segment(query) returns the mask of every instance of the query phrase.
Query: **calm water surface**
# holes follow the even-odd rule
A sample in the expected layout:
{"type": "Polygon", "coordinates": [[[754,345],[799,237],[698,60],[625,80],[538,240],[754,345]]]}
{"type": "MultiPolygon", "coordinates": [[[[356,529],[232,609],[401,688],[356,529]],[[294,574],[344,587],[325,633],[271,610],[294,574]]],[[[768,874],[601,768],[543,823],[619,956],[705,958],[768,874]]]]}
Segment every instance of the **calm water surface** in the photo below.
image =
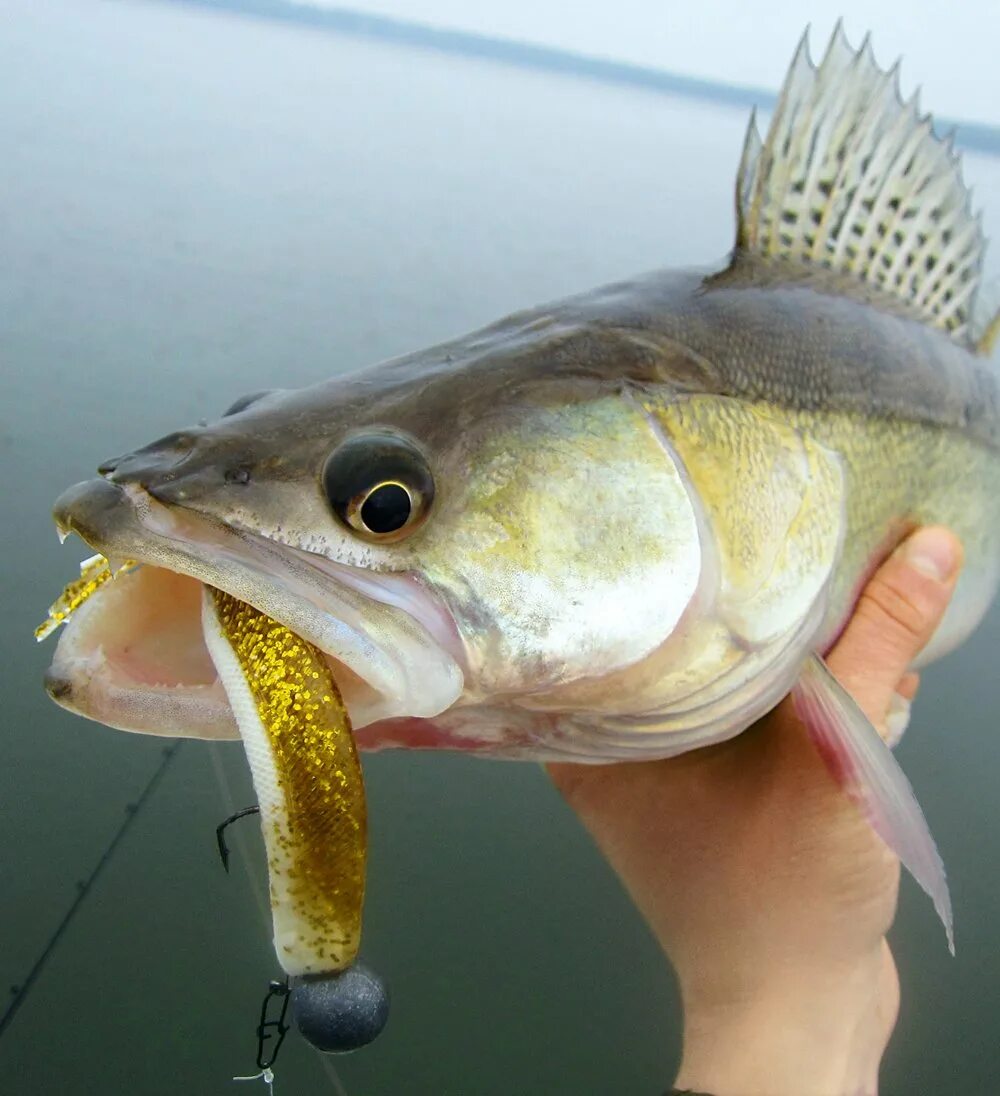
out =
{"type": "MultiPolygon", "coordinates": [[[[303,384],[459,333],[511,310],[655,266],[711,261],[730,246],[732,178],[744,127],[742,112],[164,5],[83,0],[6,0],[0,28],[0,313],[3,594],[2,880],[0,986],[21,980],[159,758],[162,742],[110,732],[54,708],[39,685],[51,649],[33,646],[30,631],[82,555],[80,544],[59,548],[47,512],[55,495],[106,457],[225,408],[239,394],[266,386],[303,384]]],[[[277,1092],[413,1095],[657,1094],[677,1064],[679,1015],[673,980],[616,882],[536,767],[406,755],[368,760],[372,845],[365,950],[392,982],[395,1008],[388,1033],[368,1051],[337,1061],[334,1080],[307,1046],[290,1036],[279,1061],[277,1092]]],[[[0,1072],[21,1096],[69,1092],[230,1093],[232,1074],[253,1072],[255,1010],[274,967],[266,931],[245,873],[222,874],[211,830],[226,812],[208,748],[192,742],[180,753],[0,1044],[0,1072]]],[[[904,988],[903,1015],[885,1067],[885,1093],[999,1091],[1000,943],[1000,747],[996,661],[1000,621],[995,613],[968,647],[930,672],[902,755],[950,868],[959,952],[951,961],[929,905],[907,881],[894,937],[904,988]]],[[[967,169],[994,235],[1000,234],[1000,161],[968,158],[967,169]]],[[[239,746],[219,746],[217,756],[242,806],[252,800],[239,746]]]]}

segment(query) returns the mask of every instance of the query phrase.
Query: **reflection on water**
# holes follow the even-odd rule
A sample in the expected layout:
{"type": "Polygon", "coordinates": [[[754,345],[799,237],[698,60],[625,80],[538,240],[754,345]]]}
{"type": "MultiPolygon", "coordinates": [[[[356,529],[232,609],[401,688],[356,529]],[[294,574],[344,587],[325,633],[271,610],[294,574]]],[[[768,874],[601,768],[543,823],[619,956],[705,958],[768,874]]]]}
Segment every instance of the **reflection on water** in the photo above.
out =
{"type": "MultiPolygon", "coordinates": [[[[729,247],[732,180],[744,123],[741,112],[167,6],[75,0],[8,0],[0,43],[1,322],[5,386],[0,433],[7,487],[3,526],[5,765],[3,972],[9,984],[22,978],[160,757],[161,744],[91,726],[52,707],[38,685],[49,651],[31,646],[30,630],[77,563],[82,546],[59,550],[46,513],[52,498],[101,459],[227,406],[237,395],[267,386],[302,384],[466,330],[512,309],[654,266],[711,260],[729,247]]],[[[531,767],[399,755],[368,761],[372,839],[366,951],[394,985],[394,1014],[388,1033],[370,1050],[335,1064],[347,1093],[656,1093],[677,1060],[677,1007],[672,984],[637,916],[539,772],[531,767]]],[[[257,1006],[273,966],[264,924],[245,876],[220,872],[211,831],[227,812],[206,747],[185,748],[129,833],[0,1046],[0,1062],[24,1094],[81,1091],[98,1076],[105,1092],[224,1092],[233,1073],[251,1073],[257,1006]]],[[[996,943],[998,809],[994,789],[1000,751],[993,718],[997,615],[964,652],[931,671],[902,756],[950,867],[960,957],[949,960],[932,914],[907,883],[895,938],[904,985],[903,1019],[887,1061],[885,1092],[989,1091],[998,1066],[994,1035],[1000,968],[996,943]]],[[[299,1040],[282,1050],[278,1092],[339,1091],[299,1040]]],[[[968,170],[995,234],[1000,230],[1000,160],[973,159],[968,170]]],[[[250,795],[239,747],[218,748],[240,807],[250,795]]]]}

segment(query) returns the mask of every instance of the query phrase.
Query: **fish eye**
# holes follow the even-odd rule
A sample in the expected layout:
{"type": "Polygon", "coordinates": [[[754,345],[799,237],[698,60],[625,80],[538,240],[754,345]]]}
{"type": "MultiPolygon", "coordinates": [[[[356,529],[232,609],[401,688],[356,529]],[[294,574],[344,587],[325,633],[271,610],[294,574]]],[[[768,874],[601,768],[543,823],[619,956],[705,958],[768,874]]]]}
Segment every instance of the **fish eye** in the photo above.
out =
{"type": "Polygon", "coordinates": [[[222,417],[228,417],[239,413],[245,410],[254,403],[265,396],[269,395],[273,390],[260,390],[239,398],[224,412],[222,417]]]}
{"type": "Polygon", "coordinates": [[[341,522],[367,539],[382,542],[396,541],[412,533],[425,519],[434,496],[434,482],[425,457],[415,443],[401,436],[385,431],[352,437],[343,442],[327,459],[322,474],[322,485],[330,507],[341,522]]]}

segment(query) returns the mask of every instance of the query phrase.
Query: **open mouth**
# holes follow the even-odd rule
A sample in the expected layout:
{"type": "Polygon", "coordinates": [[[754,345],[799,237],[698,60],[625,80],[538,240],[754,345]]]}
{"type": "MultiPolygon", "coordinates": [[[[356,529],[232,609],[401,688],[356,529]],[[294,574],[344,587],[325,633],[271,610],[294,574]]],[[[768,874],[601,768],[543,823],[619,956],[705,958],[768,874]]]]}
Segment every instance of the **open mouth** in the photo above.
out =
{"type": "Polygon", "coordinates": [[[461,643],[449,612],[419,580],[409,575],[366,572],[235,530],[178,506],[164,506],[136,485],[94,479],[71,488],[56,502],[55,519],[61,534],[75,533],[112,562],[131,559],[143,565],[117,574],[76,610],[61,636],[47,678],[48,691],[61,706],[115,728],[145,733],[202,738],[238,738],[237,726],[204,639],[201,620],[202,584],[215,586],[280,622],[324,653],[356,730],[386,721],[430,719],[454,705],[464,685],[461,643]]]}

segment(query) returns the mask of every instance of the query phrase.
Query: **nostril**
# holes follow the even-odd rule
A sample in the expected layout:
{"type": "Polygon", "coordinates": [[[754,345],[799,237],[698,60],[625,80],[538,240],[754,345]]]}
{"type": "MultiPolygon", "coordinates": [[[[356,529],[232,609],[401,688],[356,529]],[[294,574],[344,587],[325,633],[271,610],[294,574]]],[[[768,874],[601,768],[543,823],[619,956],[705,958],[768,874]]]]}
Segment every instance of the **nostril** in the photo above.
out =
{"type": "Polygon", "coordinates": [[[200,440],[199,433],[189,430],[169,434],[130,453],[107,460],[97,467],[99,474],[114,482],[136,481],[145,484],[147,480],[151,481],[176,474],[175,469],[197,453],[200,440]]]}

